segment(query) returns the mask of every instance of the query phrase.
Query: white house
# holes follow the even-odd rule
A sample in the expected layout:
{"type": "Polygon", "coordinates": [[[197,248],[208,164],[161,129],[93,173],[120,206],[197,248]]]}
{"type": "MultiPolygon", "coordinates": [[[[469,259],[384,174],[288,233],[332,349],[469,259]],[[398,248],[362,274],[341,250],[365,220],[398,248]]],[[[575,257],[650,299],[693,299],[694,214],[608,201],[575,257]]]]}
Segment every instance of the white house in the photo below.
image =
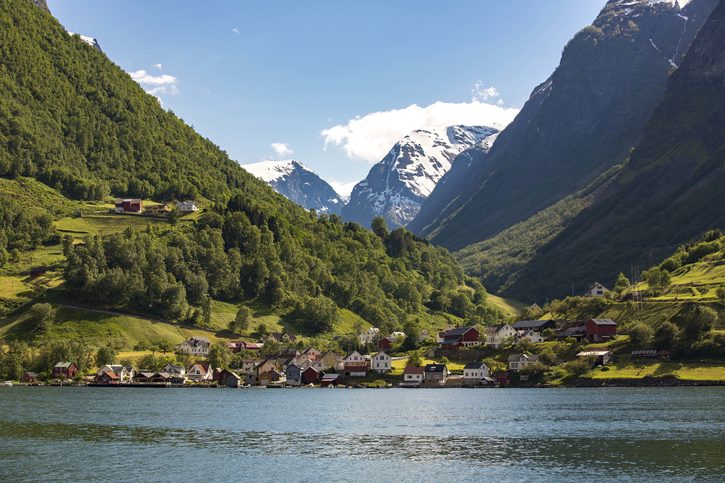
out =
{"type": "Polygon", "coordinates": [[[355,350],[343,359],[344,370],[347,375],[355,377],[363,377],[367,375],[367,372],[370,367],[370,360],[355,350]]]}
{"type": "Polygon", "coordinates": [[[483,377],[490,377],[490,371],[487,365],[483,362],[475,362],[473,363],[469,363],[464,366],[463,373],[463,377],[466,382],[476,382],[480,381],[483,377]]]}
{"type": "Polygon", "coordinates": [[[500,348],[507,339],[516,337],[517,332],[509,323],[501,324],[487,327],[486,334],[486,345],[496,349],[500,348]]]}
{"type": "Polygon", "coordinates": [[[208,363],[197,363],[191,367],[187,373],[187,378],[195,382],[205,382],[213,380],[213,370],[208,363]]]}
{"type": "Polygon", "coordinates": [[[528,340],[533,343],[544,342],[544,338],[540,333],[533,330],[526,331],[520,331],[520,335],[519,338],[528,340]]]}
{"type": "Polygon", "coordinates": [[[198,212],[199,208],[194,201],[190,200],[186,200],[188,201],[177,202],[176,205],[177,210],[183,213],[198,212]]]}
{"type": "Polygon", "coordinates": [[[392,367],[392,358],[384,352],[382,351],[372,357],[371,362],[371,369],[376,372],[382,373],[386,373],[391,371],[392,367]]]}
{"type": "Polygon", "coordinates": [[[395,331],[391,333],[390,336],[391,337],[395,339],[405,339],[406,335],[404,332],[400,331],[395,331]]]}
{"type": "Polygon", "coordinates": [[[210,346],[211,345],[209,339],[202,337],[197,337],[195,336],[183,342],[177,346],[177,352],[180,353],[188,354],[199,357],[208,357],[210,346]]]}
{"type": "Polygon", "coordinates": [[[121,383],[126,383],[131,382],[135,374],[134,369],[130,367],[125,367],[122,365],[111,364],[107,364],[101,367],[97,373],[97,375],[101,375],[105,372],[112,372],[119,377],[121,383]]]}
{"type": "Polygon", "coordinates": [[[425,368],[423,367],[407,366],[404,370],[404,382],[408,384],[421,384],[424,380],[425,368]]]}
{"type": "Polygon", "coordinates": [[[599,282],[595,282],[595,283],[591,285],[589,289],[585,292],[585,296],[597,297],[601,297],[605,295],[609,290],[599,282]]]}
{"type": "Polygon", "coordinates": [[[538,355],[520,354],[511,354],[508,359],[509,365],[510,370],[518,371],[530,365],[534,364],[538,362],[538,355]]]}
{"type": "Polygon", "coordinates": [[[380,329],[376,327],[372,327],[364,331],[359,334],[359,340],[361,345],[372,344],[380,335],[380,329]]]}

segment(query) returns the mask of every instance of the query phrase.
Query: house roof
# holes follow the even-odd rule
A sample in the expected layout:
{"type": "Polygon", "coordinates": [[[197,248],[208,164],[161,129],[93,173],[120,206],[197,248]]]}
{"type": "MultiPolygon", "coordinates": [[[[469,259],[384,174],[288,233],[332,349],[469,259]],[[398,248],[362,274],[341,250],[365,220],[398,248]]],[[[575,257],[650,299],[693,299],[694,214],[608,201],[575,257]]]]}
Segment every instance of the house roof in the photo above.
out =
{"type": "Polygon", "coordinates": [[[525,320],[521,321],[518,321],[511,326],[515,329],[535,329],[540,328],[544,326],[553,324],[553,320],[525,320]]]}
{"type": "Polygon", "coordinates": [[[390,356],[383,351],[381,351],[379,352],[372,357],[374,358],[391,358],[390,356]]]}
{"type": "Polygon", "coordinates": [[[306,372],[311,370],[317,373],[319,373],[319,372],[315,367],[311,366],[309,366],[303,371],[301,372],[306,372]]]}
{"type": "Polygon", "coordinates": [[[466,364],[463,369],[479,369],[482,367],[487,367],[485,363],[483,362],[473,362],[466,364]]]}
{"type": "Polygon", "coordinates": [[[407,366],[404,370],[404,374],[413,374],[420,375],[424,374],[425,370],[425,367],[407,366]]]}
{"type": "Polygon", "coordinates": [[[582,351],[575,355],[578,357],[591,357],[589,356],[599,357],[604,356],[610,354],[610,351],[602,350],[593,350],[591,351],[582,351]]]}
{"type": "Polygon", "coordinates": [[[571,327],[561,331],[559,335],[563,337],[568,337],[574,335],[580,334],[584,334],[586,332],[586,328],[583,326],[574,326],[576,327],[571,327]]]}
{"type": "Polygon", "coordinates": [[[445,364],[428,364],[424,367],[425,372],[445,372],[443,371],[448,369],[445,364]]]}
{"type": "Polygon", "coordinates": [[[461,336],[451,337],[447,336],[443,339],[442,344],[456,344],[460,342],[461,338],[461,336]]]}
{"type": "Polygon", "coordinates": [[[466,327],[461,327],[452,329],[445,332],[445,336],[446,338],[451,337],[459,337],[463,335],[471,330],[475,330],[475,328],[470,326],[466,327]]]}
{"type": "Polygon", "coordinates": [[[53,367],[56,368],[69,368],[69,367],[74,364],[71,362],[59,362],[53,367]]]}
{"type": "Polygon", "coordinates": [[[325,374],[323,375],[321,380],[324,381],[333,381],[339,378],[341,378],[341,375],[336,373],[328,373],[330,374],[325,374]]]}
{"type": "Polygon", "coordinates": [[[115,372],[108,370],[104,371],[103,372],[101,375],[104,375],[112,379],[118,379],[120,378],[115,372]]]}
{"type": "Polygon", "coordinates": [[[595,325],[600,326],[617,326],[617,323],[611,319],[591,319],[591,320],[595,325]]]}
{"type": "Polygon", "coordinates": [[[36,377],[38,376],[37,373],[29,371],[27,372],[25,372],[24,375],[26,375],[30,377],[36,377]]]}
{"type": "Polygon", "coordinates": [[[511,354],[508,358],[509,363],[510,362],[514,362],[518,361],[522,359],[526,359],[530,361],[537,361],[538,359],[538,355],[532,354],[534,355],[526,354],[511,354]]]}

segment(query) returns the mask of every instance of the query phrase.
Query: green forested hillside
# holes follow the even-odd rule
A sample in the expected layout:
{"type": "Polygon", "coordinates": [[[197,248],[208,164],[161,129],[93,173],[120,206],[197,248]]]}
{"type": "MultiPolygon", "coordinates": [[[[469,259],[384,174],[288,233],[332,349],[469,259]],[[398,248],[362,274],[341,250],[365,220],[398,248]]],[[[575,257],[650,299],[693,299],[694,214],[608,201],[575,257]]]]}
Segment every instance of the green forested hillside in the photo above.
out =
{"type": "Polygon", "coordinates": [[[447,313],[454,320],[461,316],[494,321],[499,313],[486,307],[483,286],[466,278],[447,251],[432,246],[401,229],[390,232],[380,225],[375,233],[332,216],[319,217],[296,206],[247,173],[226,154],[162,107],[104,55],[68,34],[52,16],[28,0],[7,0],[0,3],[0,189],[8,196],[39,180],[48,186],[34,189],[38,196],[23,196],[3,206],[0,276],[28,287],[28,271],[45,258],[33,255],[43,246],[54,250],[50,267],[59,278],[55,283],[24,294],[33,302],[47,297],[208,326],[213,300],[264,307],[310,334],[329,332],[340,322],[340,309],[348,309],[365,320],[389,330],[407,323],[421,323],[447,313]],[[141,197],[158,201],[203,197],[205,212],[196,220],[106,216],[108,195],[141,197]],[[112,230],[96,229],[105,222],[114,223],[112,230]],[[37,227],[24,237],[17,235],[29,226],[37,227]],[[127,219],[128,230],[118,226],[127,219]],[[86,222],[90,213],[96,225],[86,222]]]}

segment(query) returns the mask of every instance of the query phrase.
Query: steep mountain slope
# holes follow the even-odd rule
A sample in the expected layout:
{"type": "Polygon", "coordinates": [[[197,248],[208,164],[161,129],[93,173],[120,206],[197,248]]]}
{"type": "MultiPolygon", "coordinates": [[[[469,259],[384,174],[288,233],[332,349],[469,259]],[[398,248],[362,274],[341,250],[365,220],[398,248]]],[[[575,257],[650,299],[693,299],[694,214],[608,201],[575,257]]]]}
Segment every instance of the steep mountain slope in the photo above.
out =
{"type": "MultiPolygon", "coordinates": [[[[402,230],[376,234],[335,218],[319,218],[283,197],[247,171],[142,90],[132,78],[100,52],[68,34],[52,16],[29,0],[0,1],[0,174],[3,199],[19,198],[18,203],[4,203],[0,236],[0,306],[6,289],[26,279],[37,263],[47,263],[54,282],[27,296],[40,298],[46,288],[50,299],[208,326],[216,301],[247,305],[284,317],[288,325],[310,334],[329,334],[346,309],[387,330],[419,318],[426,323],[444,318],[441,311],[464,317],[483,307],[483,290],[479,283],[467,279],[448,253],[421,241],[402,230]],[[204,212],[185,218],[107,214],[109,195],[141,197],[158,201],[201,197],[204,212]],[[46,185],[35,195],[16,196],[37,181],[46,185]],[[63,210],[47,209],[58,202],[63,210]]],[[[34,326],[23,334],[40,334],[47,328],[34,326]]]]}
{"type": "Polygon", "coordinates": [[[340,214],[344,201],[331,186],[314,172],[296,160],[284,160],[282,161],[264,161],[243,166],[247,171],[266,182],[279,193],[306,209],[313,209],[322,214],[340,214]]]}
{"type": "Polygon", "coordinates": [[[643,139],[618,177],[595,203],[576,217],[562,233],[540,250],[507,292],[537,298],[565,293],[572,283],[580,287],[594,277],[604,282],[613,280],[618,271],[628,271],[631,265],[648,266],[658,262],[680,244],[696,237],[706,230],[725,227],[725,135],[725,2],[720,2],[693,43],[681,66],[671,77],[664,99],[653,115],[644,133],[643,139]]]}
{"type": "Polygon", "coordinates": [[[478,126],[452,126],[445,129],[415,131],[397,143],[385,157],[371,169],[367,177],[354,187],[348,204],[342,214],[345,219],[369,225],[371,219],[377,216],[384,216],[391,226],[404,226],[413,219],[418,212],[421,203],[431,193],[438,182],[451,168],[452,162],[457,155],[466,149],[478,145],[480,151],[488,151],[498,131],[493,128],[478,126]]]}
{"type": "Polygon", "coordinates": [[[610,0],[592,25],[579,32],[563,51],[560,65],[549,79],[536,88],[515,121],[502,132],[490,153],[469,172],[463,184],[450,192],[449,199],[438,201],[431,212],[422,212],[409,228],[450,249],[458,249],[489,237],[585,187],[610,167],[623,162],[640,139],[644,126],[663,96],[669,74],[681,60],[692,39],[718,0],[693,0],[682,10],[676,2],[641,0],[610,0]]]}

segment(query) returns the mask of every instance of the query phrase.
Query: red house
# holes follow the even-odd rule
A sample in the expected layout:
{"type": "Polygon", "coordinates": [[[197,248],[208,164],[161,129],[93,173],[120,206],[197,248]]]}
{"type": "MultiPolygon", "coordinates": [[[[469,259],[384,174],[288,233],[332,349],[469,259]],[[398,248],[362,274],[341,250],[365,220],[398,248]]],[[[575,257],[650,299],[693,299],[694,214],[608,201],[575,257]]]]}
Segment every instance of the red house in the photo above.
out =
{"type": "Polygon", "coordinates": [[[21,382],[26,383],[34,383],[38,381],[38,375],[34,372],[26,372],[22,375],[21,382]]]}
{"type": "Polygon", "coordinates": [[[617,323],[610,319],[591,319],[586,324],[586,335],[589,340],[593,342],[598,342],[610,339],[617,335],[617,323]]]}
{"type": "Polygon", "coordinates": [[[395,338],[391,337],[384,337],[379,340],[378,344],[378,348],[383,351],[387,353],[391,351],[392,351],[393,345],[396,340],[395,338]]]}
{"type": "Polygon", "coordinates": [[[143,204],[141,199],[119,199],[115,201],[115,211],[119,213],[141,213],[143,209],[143,204]]]}
{"type": "Polygon", "coordinates": [[[78,371],[78,368],[76,364],[72,362],[58,362],[53,368],[51,374],[52,378],[57,379],[71,379],[75,377],[78,371]]]}
{"type": "Polygon", "coordinates": [[[95,383],[100,384],[118,384],[120,381],[120,377],[112,371],[104,371],[96,375],[94,379],[95,383]]]}
{"type": "Polygon", "coordinates": [[[315,384],[319,382],[319,371],[313,367],[309,367],[303,371],[301,375],[301,380],[302,384],[315,384]]]}
{"type": "Polygon", "coordinates": [[[441,349],[457,350],[462,347],[468,347],[478,345],[480,333],[475,327],[461,327],[449,330],[443,334],[443,339],[441,343],[441,349]]]}

